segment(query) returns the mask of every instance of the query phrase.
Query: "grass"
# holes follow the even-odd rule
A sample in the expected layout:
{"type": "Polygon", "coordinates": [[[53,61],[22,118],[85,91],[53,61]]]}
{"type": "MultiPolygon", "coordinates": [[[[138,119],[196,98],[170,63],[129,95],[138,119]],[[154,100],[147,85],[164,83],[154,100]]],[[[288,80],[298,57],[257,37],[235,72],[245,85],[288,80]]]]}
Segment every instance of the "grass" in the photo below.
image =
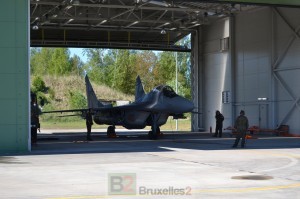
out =
{"type": "MultiPolygon", "coordinates": [[[[41,129],[82,129],[86,128],[85,121],[84,119],[80,119],[82,120],[74,121],[61,122],[49,121],[45,121],[41,120],[41,129]]],[[[190,131],[191,129],[191,120],[189,119],[184,119],[182,120],[178,120],[178,131],[190,131]]],[[[161,126],[161,130],[170,131],[170,130],[175,131],[176,129],[176,121],[172,119],[169,119],[165,125],[161,126]]],[[[108,125],[93,125],[93,128],[100,129],[107,129],[108,125]]],[[[150,129],[150,127],[146,127],[145,129],[150,129]]],[[[119,128],[120,128],[120,126],[116,127],[119,128]]]]}
{"type": "MultiPolygon", "coordinates": [[[[45,83],[46,87],[54,91],[54,99],[51,98],[49,93],[46,93],[46,96],[51,103],[51,107],[55,107],[55,110],[60,110],[69,109],[69,91],[77,91],[86,96],[85,81],[83,77],[73,75],[56,77],[54,76],[46,75],[41,77],[45,83]]],[[[93,82],[91,83],[96,94],[98,99],[106,100],[109,101],[120,100],[133,101],[135,96],[125,94],[109,87],[104,85],[99,85],[93,82]]],[[[34,79],[34,75],[30,78],[34,79]]]]}

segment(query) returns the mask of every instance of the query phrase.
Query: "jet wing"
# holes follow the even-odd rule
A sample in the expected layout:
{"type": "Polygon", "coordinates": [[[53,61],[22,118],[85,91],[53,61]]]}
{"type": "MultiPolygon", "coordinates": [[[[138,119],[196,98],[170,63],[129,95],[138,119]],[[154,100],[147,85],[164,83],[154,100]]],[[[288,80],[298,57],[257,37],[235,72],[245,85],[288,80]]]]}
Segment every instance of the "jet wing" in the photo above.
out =
{"type": "Polygon", "coordinates": [[[134,103],[126,105],[111,107],[103,107],[91,109],[96,112],[101,112],[101,111],[105,112],[110,111],[110,112],[119,111],[138,111],[149,112],[156,113],[154,112],[165,113],[170,113],[170,111],[162,109],[163,108],[155,108],[152,103],[146,102],[141,102],[137,103],[134,103]]]}
{"type": "Polygon", "coordinates": [[[61,110],[47,111],[43,111],[42,114],[47,113],[59,113],[74,112],[86,112],[90,109],[72,109],[68,110],[61,110]]]}

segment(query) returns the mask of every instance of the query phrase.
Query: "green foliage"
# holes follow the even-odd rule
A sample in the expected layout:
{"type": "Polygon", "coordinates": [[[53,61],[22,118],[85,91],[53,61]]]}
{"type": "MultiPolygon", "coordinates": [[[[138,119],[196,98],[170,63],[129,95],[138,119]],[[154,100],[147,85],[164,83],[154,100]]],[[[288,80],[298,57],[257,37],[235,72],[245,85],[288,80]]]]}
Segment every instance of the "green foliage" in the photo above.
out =
{"type": "Polygon", "coordinates": [[[44,105],[49,103],[49,101],[45,94],[42,92],[38,92],[36,93],[37,97],[37,101],[40,106],[44,106],[44,105]]]}
{"type": "Polygon", "coordinates": [[[49,101],[45,94],[48,90],[45,83],[41,77],[39,76],[35,76],[33,79],[31,88],[31,92],[36,94],[37,98],[37,101],[39,105],[43,106],[48,103],[49,103],[49,101]]]}
{"type": "Polygon", "coordinates": [[[75,75],[82,76],[84,75],[84,64],[81,60],[79,56],[75,55],[71,58],[70,57],[70,62],[72,70],[71,73],[75,75]]]}
{"type": "Polygon", "coordinates": [[[43,80],[40,76],[35,76],[37,77],[34,77],[32,84],[32,92],[36,93],[39,92],[46,92],[47,90],[47,88],[44,81],[43,80]]]}
{"type": "Polygon", "coordinates": [[[118,59],[116,63],[116,73],[115,75],[117,80],[115,83],[115,88],[125,93],[126,94],[134,94],[135,86],[136,71],[134,70],[135,56],[136,55],[131,55],[128,50],[118,50],[118,59]]]}
{"type": "Polygon", "coordinates": [[[154,81],[153,75],[152,73],[154,68],[157,64],[158,62],[158,58],[154,52],[152,51],[141,51],[136,55],[136,59],[135,68],[136,72],[141,78],[142,79],[145,91],[149,91],[155,86],[157,86],[155,82],[154,81]]]}
{"type": "Polygon", "coordinates": [[[63,75],[70,74],[72,71],[72,66],[70,60],[69,54],[70,54],[69,50],[66,48],[55,48],[51,56],[50,62],[51,68],[48,69],[49,74],[54,75],[63,75]]]}
{"type": "Polygon", "coordinates": [[[49,61],[51,58],[51,54],[52,56],[53,49],[49,48],[31,48],[30,64],[31,74],[34,75],[43,75],[48,74],[48,69],[52,67],[49,66],[51,66],[49,61]]]}
{"type": "Polygon", "coordinates": [[[51,88],[47,90],[49,91],[48,92],[50,99],[54,100],[55,98],[55,91],[51,88]]]}
{"type": "Polygon", "coordinates": [[[81,93],[78,91],[69,91],[69,101],[68,99],[69,103],[69,108],[72,109],[78,109],[87,108],[87,100],[85,96],[81,93]]]}
{"type": "Polygon", "coordinates": [[[58,76],[63,75],[78,74],[82,74],[83,69],[82,71],[83,64],[78,56],[73,56],[75,57],[70,58],[70,52],[68,48],[31,48],[30,64],[31,70],[31,74],[34,75],[44,75],[48,74],[58,76]]]}
{"type": "Polygon", "coordinates": [[[154,69],[153,73],[155,81],[158,85],[161,84],[166,84],[166,82],[170,81],[173,79],[175,79],[176,62],[175,57],[173,52],[164,52],[160,53],[158,62],[154,69]]]}

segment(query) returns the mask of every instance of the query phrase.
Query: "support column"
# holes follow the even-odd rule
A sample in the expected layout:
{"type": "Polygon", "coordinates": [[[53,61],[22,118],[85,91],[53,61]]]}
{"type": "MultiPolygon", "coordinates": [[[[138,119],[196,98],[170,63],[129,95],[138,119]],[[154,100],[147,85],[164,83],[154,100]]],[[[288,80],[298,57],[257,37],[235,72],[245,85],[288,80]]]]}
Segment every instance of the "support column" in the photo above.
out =
{"type": "Polygon", "coordinates": [[[3,6],[0,7],[0,26],[2,27],[0,33],[0,58],[1,62],[0,69],[0,131],[0,152],[22,152],[30,150],[29,133],[29,54],[29,35],[28,26],[29,1],[25,0],[11,0],[7,1],[2,1],[3,6]]]}
{"type": "Polygon", "coordinates": [[[231,123],[233,127],[235,121],[236,115],[236,105],[235,107],[236,99],[236,86],[235,88],[236,82],[236,67],[235,63],[236,61],[235,42],[235,21],[234,16],[230,16],[229,21],[229,27],[230,47],[229,55],[230,57],[230,61],[231,79],[231,119],[231,123]]]}
{"type": "Polygon", "coordinates": [[[204,130],[203,125],[203,114],[202,116],[203,110],[203,77],[202,62],[201,41],[201,28],[197,28],[199,29],[193,33],[191,41],[192,45],[192,51],[191,55],[192,65],[192,95],[194,104],[196,108],[195,111],[199,113],[200,114],[193,114],[192,121],[192,131],[202,131],[204,130]]]}

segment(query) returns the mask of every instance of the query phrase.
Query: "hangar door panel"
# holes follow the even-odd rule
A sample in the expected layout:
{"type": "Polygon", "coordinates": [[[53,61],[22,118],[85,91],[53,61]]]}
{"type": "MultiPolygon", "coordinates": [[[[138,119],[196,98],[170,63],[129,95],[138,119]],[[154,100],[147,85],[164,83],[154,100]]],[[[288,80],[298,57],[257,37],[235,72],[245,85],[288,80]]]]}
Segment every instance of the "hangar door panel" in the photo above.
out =
{"type": "Polygon", "coordinates": [[[262,128],[268,128],[268,105],[266,104],[260,104],[259,107],[259,127],[262,128]]]}

